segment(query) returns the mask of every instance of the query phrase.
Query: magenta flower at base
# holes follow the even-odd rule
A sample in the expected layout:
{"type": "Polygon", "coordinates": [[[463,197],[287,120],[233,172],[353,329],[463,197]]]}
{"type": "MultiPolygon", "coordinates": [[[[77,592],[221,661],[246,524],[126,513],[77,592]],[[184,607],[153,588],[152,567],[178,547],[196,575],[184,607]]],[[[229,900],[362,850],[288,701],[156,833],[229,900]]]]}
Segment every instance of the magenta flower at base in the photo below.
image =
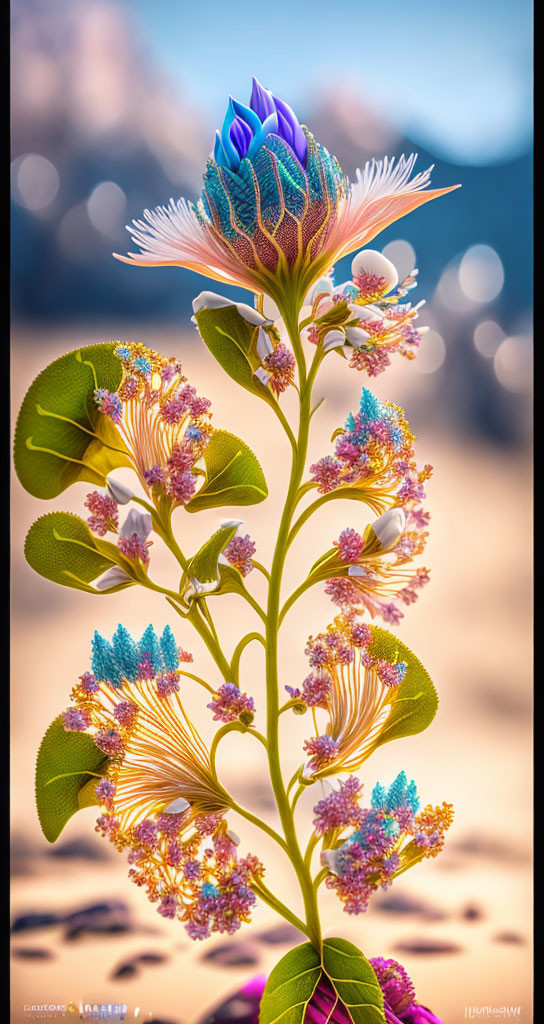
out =
{"type": "MultiPolygon", "coordinates": [[[[386,1024],[443,1024],[442,1020],[425,1007],[416,1001],[414,988],[411,980],[402,966],[395,961],[378,957],[370,960],[381,988],[384,999],[384,1012],[386,1024]]],[[[316,988],[305,1013],[303,1024],[352,1024],[352,1019],[345,1007],[338,1005],[338,999],[331,984],[327,978],[321,978],[316,988]]],[[[258,974],[220,1007],[219,1016],[213,1015],[213,1019],[225,1024],[233,1018],[227,1015],[231,1005],[241,998],[253,999],[262,997],[266,983],[266,976],[258,974]],[[223,1008],[226,1012],[224,1019],[220,1013],[223,1008]]],[[[248,1016],[246,1024],[258,1024],[258,1007],[256,1007],[254,1020],[248,1016]]],[[[201,1024],[209,1024],[206,1020],[201,1024]]]]}
{"type": "Polygon", "coordinates": [[[378,957],[370,960],[380,985],[384,999],[385,1021],[389,1024],[444,1024],[441,1020],[427,1008],[416,1002],[414,987],[411,980],[403,967],[395,960],[378,957]]]}

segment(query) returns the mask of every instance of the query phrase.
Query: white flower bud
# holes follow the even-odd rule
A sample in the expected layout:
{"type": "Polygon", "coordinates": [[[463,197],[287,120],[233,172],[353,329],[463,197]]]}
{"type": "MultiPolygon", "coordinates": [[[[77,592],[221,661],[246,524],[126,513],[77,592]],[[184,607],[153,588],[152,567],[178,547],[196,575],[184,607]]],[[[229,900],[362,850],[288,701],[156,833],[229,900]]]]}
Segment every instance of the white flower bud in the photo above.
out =
{"type": "Polygon", "coordinates": [[[335,348],[343,347],[346,343],[346,335],[344,331],[337,329],[333,329],[328,331],[323,340],[323,350],[326,352],[335,348]]]}
{"type": "Polygon", "coordinates": [[[367,575],[367,572],[364,567],[357,565],[350,565],[348,569],[348,576],[356,578],[359,577],[363,577],[367,575]]]}
{"type": "Polygon", "coordinates": [[[373,522],[372,529],[381,544],[383,548],[389,549],[395,546],[403,533],[406,525],[406,518],[403,509],[398,506],[386,512],[373,522]]]}
{"type": "Polygon", "coordinates": [[[332,850],[326,850],[321,853],[320,861],[323,867],[327,867],[330,872],[338,876],[338,851],[332,850]]]}
{"type": "Polygon", "coordinates": [[[106,480],[107,489],[112,498],[119,504],[122,505],[128,504],[134,496],[134,492],[124,484],[109,475],[106,480]]]}
{"type": "Polygon", "coordinates": [[[185,811],[190,808],[190,804],[184,797],[179,797],[169,804],[165,809],[164,813],[171,814],[179,814],[185,811]]]}
{"type": "Polygon", "coordinates": [[[353,348],[361,348],[369,339],[369,334],[360,327],[348,327],[346,330],[347,339],[353,348]]]}
{"type": "Polygon", "coordinates": [[[270,372],[266,371],[263,367],[259,367],[255,372],[254,370],[254,376],[265,386],[267,386],[270,379],[271,379],[272,375],[270,372]]]}
{"type": "Polygon", "coordinates": [[[120,530],[120,538],[124,539],[136,533],[139,541],[144,542],[152,531],[152,516],[148,513],[143,513],[136,509],[130,509],[124,522],[120,530]]]}
{"type": "Polygon", "coordinates": [[[354,303],[350,303],[349,306],[350,312],[361,322],[369,321],[372,322],[380,321],[384,319],[384,314],[378,308],[371,304],[364,306],[354,303]]]}
{"type": "Polygon", "coordinates": [[[202,291],[193,301],[193,310],[195,314],[204,309],[216,309],[231,306],[235,306],[242,317],[248,322],[254,325],[260,326],[271,322],[254,308],[244,303],[239,303],[210,291],[202,291]]]}
{"type": "Polygon", "coordinates": [[[264,331],[262,327],[259,327],[256,347],[257,353],[260,359],[263,360],[274,351],[274,346],[268,334],[264,331]]]}
{"type": "Polygon", "coordinates": [[[99,591],[106,591],[114,587],[128,582],[132,582],[131,578],[120,566],[114,566],[94,582],[95,589],[99,591]]]}
{"type": "Polygon", "coordinates": [[[369,249],[362,249],[354,258],[351,265],[352,273],[354,278],[364,274],[385,279],[386,285],[386,292],[391,291],[398,283],[398,274],[394,264],[378,251],[369,249]]]}

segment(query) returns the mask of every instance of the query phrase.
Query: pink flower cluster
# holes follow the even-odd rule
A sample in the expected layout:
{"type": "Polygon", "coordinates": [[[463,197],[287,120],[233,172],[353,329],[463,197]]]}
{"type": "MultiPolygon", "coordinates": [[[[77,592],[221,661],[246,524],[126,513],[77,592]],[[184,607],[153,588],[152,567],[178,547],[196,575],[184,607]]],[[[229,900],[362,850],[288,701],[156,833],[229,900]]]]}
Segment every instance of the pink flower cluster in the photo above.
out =
{"type": "Polygon", "coordinates": [[[119,524],[118,504],[110,495],[101,493],[96,490],[88,494],[84,504],[91,514],[87,519],[87,523],[90,529],[98,535],[103,537],[109,531],[116,532],[119,524]]]}
{"type": "Polygon", "coordinates": [[[220,686],[215,697],[207,706],[213,713],[213,720],[222,722],[226,724],[240,719],[246,724],[250,724],[254,716],[255,706],[253,698],[240,690],[234,683],[225,683],[220,686]]]}
{"type": "Polygon", "coordinates": [[[256,551],[256,545],[249,535],[243,537],[236,535],[229,543],[223,551],[223,555],[231,565],[239,571],[243,577],[247,576],[253,569],[253,564],[252,559],[256,551]]]}

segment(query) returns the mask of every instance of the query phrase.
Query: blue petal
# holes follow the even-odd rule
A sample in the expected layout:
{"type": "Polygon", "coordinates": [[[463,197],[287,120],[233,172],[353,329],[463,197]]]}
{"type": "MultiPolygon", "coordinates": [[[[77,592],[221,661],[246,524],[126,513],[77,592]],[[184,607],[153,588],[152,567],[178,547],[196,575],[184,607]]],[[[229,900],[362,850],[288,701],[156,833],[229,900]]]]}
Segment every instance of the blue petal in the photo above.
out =
{"type": "Polygon", "coordinates": [[[141,656],[148,655],[152,667],[155,672],[161,671],[163,667],[161,651],[158,639],[152,625],[148,625],[141,639],[139,646],[141,656]]]}
{"type": "Polygon", "coordinates": [[[116,662],[120,670],[125,678],[130,681],[135,681],[138,677],[138,669],[140,658],[137,646],[129,633],[123,625],[119,624],[117,629],[113,637],[113,650],[116,662]]]}
{"type": "Polygon", "coordinates": [[[179,655],[177,646],[174,635],[169,625],[167,625],[162,634],[160,641],[160,645],[165,667],[167,671],[174,671],[178,668],[179,660],[179,655]]]}

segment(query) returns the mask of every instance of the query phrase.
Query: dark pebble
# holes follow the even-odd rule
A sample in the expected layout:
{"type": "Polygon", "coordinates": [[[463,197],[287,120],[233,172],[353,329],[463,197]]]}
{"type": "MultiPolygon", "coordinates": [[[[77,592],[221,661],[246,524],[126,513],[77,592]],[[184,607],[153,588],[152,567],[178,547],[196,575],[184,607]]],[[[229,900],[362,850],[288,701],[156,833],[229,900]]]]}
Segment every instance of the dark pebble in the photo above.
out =
{"type": "Polygon", "coordinates": [[[12,955],[18,958],[32,960],[48,960],[53,959],[53,954],[50,950],[42,948],[27,948],[21,947],[21,948],[12,948],[12,955]]]}
{"type": "Polygon", "coordinates": [[[399,943],[395,946],[396,951],[418,955],[435,955],[456,954],[462,952],[462,948],[454,943],[435,941],[430,939],[426,940],[417,939],[412,941],[408,940],[399,943]]]}
{"type": "Polygon", "coordinates": [[[258,975],[237,992],[219,1005],[215,1010],[200,1019],[198,1024],[258,1024],[260,1002],[266,979],[264,975],[258,975]]]}
{"type": "Polygon", "coordinates": [[[98,862],[102,862],[110,859],[109,852],[109,847],[97,838],[97,842],[81,837],[54,846],[48,852],[48,856],[63,859],[74,859],[98,862]]]}
{"type": "Polygon", "coordinates": [[[168,958],[165,955],[156,953],[146,953],[135,956],[132,961],[147,965],[153,965],[162,963],[166,962],[168,958]]]}
{"type": "Polygon", "coordinates": [[[450,849],[465,855],[480,857],[505,863],[519,863],[528,861],[530,857],[530,852],[496,837],[483,835],[479,833],[471,833],[457,843],[451,845],[450,849]]]}
{"type": "Polygon", "coordinates": [[[221,944],[203,955],[202,960],[209,961],[221,966],[229,967],[246,966],[258,964],[259,956],[251,943],[241,941],[221,944]]]}
{"type": "Polygon", "coordinates": [[[125,961],[115,968],[111,975],[113,979],[124,977],[128,978],[137,974],[140,965],[151,966],[160,964],[166,962],[168,957],[163,954],[150,952],[136,955],[125,961]]]}
{"type": "Polygon", "coordinates": [[[122,978],[126,979],[137,976],[138,971],[137,966],[133,963],[124,963],[112,972],[111,977],[113,979],[117,979],[122,978]]]}
{"type": "Polygon", "coordinates": [[[53,913],[47,913],[31,913],[19,916],[14,919],[11,930],[13,933],[32,930],[47,927],[61,923],[63,918],[53,913]]]}
{"type": "Polygon", "coordinates": [[[123,901],[111,900],[107,902],[90,905],[65,916],[66,929],[65,938],[71,940],[78,938],[82,935],[89,934],[112,934],[125,933],[133,928],[128,907],[123,901]]]}
{"type": "Polygon", "coordinates": [[[439,908],[433,906],[425,901],[406,894],[395,893],[388,893],[375,900],[375,910],[382,913],[396,915],[412,915],[427,920],[441,920],[445,919],[447,915],[439,908]]]}
{"type": "Polygon", "coordinates": [[[525,938],[518,933],[512,932],[504,932],[496,934],[493,938],[493,941],[506,944],[525,944],[525,938]]]}
{"type": "Polygon", "coordinates": [[[10,847],[10,874],[12,877],[24,875],[32,873],[32,861],[36,857],[38,852],[36,848],[31,845],[24,836],[18,835],[14,835],[11,840],[10,847]]]}
{"type": "Polygon", "coordinates": [[[298,929],[289,923],[284,923],[270,928],[258,934],[257,939],[262,942],[269,944],[284,944],[299,943],[304,940],[304,937],[298,929]]]}
{"type": "Polygon", "coordinates": [[[478,907],[474,905],[467,905],[463,910],[461,915],[464,920],[469,921],[478,921],[483,919],[485,915],[482,910],[478,907]]]}

